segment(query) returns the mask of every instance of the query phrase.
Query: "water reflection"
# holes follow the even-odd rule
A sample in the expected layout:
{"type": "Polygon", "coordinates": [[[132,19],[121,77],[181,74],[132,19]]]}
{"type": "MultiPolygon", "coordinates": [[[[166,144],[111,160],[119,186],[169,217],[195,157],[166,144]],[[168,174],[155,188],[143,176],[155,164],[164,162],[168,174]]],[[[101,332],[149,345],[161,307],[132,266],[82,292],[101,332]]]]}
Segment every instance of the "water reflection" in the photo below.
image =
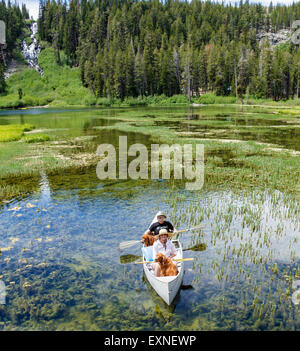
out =
{"type": "Polygon", "coordinates": [[[51,191],[49,181],[47,176],[45,172],[41,172],[40,191],[40,202],[45,206],[49,205],[49,204],[51,201],[51,191]]]}

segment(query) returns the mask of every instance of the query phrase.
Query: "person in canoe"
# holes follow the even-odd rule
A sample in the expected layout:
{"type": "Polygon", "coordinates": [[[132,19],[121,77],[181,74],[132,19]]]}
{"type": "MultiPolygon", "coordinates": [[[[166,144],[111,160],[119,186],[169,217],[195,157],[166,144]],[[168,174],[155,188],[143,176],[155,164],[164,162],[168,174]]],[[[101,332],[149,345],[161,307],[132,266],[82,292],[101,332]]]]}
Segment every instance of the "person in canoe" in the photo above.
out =
{"type": "Polygon", "coordinates": [[[153,263],[154,274],[158,277],[161,276],[162,271],[161,273],[162,268],[172,268],[176,270],[177,272],[177,267],[175,263],[171,261],[172,258],[176,256],[176,249],[173,243],[169,240],[170,234],[167,229],[161,229],[156,237],[157,239],[153,245],[153,257],[157,259],[157,258],[161,258],[161,254],[163,254],[166,262],[161,262],[159,259],[158,262],[153,263]],[[166,265],[170,267],[162,267],[162,263],[164,266],[166,265]]]}
{"type": "Polygon", "coordinates": [[[176,230],[170,221],[166,221],[166,217],[167,217],[164,212],[160,211],[157,214],[156,219],[157,217],[157,222],[152,223],[148,230],[145,233],[145,234],[158,235],[160,230],[162,229],[166,229],[169,232],[177,231],[176,230]]]}
{"type": "Polygon", "coordinates": [[[159,234],[160,229],[165,229],[169,232],[177,231],[176,230],[170,221],[166,221],[166,216],[164,212],[160,211],[159,211],[156,216],[157,221],[151,224],[148,230],[146,230],[146,231],[142,237],[142,242],[143,242],[145,246],[152,246],[157,238],[158,233],[159,234]]]}

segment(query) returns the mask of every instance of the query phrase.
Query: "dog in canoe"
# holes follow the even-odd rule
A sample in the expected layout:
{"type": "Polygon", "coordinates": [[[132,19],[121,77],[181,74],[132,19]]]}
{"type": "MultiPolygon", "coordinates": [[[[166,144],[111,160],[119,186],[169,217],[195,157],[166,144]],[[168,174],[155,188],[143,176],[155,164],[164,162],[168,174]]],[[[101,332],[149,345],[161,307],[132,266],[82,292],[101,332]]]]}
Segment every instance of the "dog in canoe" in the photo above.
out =
{"type": "Polygon", "coordinates": [[[156,239],[155,236],[154,236],[150,234],[144,234],[142,237],[142,243],[143,243],[145,247],[152,246],[154,243],[156,239]]]}
{"type": "Polygon", "coordinates": [[[156,261],[159,265],[160,266],[161,276],[175,276],[178,274],[178,270],[176,265],[173,263],[171,259],[166,257],[164,254],[160,253],[159,252],[156,256],[156,261]]]}

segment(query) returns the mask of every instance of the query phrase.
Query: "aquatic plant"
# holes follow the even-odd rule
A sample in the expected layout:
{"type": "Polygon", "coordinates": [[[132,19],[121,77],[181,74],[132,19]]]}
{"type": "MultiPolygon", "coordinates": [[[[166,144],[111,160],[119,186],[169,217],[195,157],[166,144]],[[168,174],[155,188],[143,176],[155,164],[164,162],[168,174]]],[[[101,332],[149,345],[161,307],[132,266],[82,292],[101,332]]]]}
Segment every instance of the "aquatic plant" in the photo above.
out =
{"type": "Polygon", "coordinates": [[[50,136],[45,134],[33,134],[29,135],[29,134],[24,137],[23,136],[23,141],[27,142],[25,143],[30,143],[43,142],[51,140],[50,136]]]}

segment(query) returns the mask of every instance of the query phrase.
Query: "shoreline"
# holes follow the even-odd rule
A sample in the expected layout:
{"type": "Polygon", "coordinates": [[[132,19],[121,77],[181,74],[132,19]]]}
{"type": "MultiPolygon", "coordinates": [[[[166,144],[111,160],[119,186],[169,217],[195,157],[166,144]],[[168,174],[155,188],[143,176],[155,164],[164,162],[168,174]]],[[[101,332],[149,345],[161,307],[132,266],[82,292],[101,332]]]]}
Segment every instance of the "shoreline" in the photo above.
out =
{"type": "Polygon", "coordinates": [[[31,108],[49,108],[49,104],[45,105],[39,106],[27,106],[23,108],[28,108],[26,109],[31,108]]]}
{"type": "MultiPolygon", "coordinates": [[[[174,97],[152,96],[145,97],[141,100],[140,98],[127,98],[122,101],[119,99],[114,99],[110,101],[106,98],[101,98],[97,99],[95,98],[93,103],[85,103],[79,98],[74,100],[75,103],[70,104],[65,101],[55,99],[44,105],[25,105],[26,101],[19,100],[14,100],[12,104],[3,102],[1,96],[0,110],[12,110],[46,108],[114,108],[161,107],[178,107],[199,108],[207,106],[232,106],[244,108],[245,107],[257,107],[288,110],[289,109],[299,110],[299,117],[300,115],[300,98],[295,100],[289,100],[289,102],[278,102],[261,99],[251,99],[247,102],[242,103],[239,101],[234,102],[232,101],[226,101],[225,96],[216,96],[214,101],[201,101],[202,95],[199,99],[200,101],[191,101],[190,103],[181,101],[174,100],[174,97]]],[[[184,98],[184,95],[179,96],[184,98]]]]}
{"type": "Polygon", "coordinates": [[[17,108],[18,110],[21,109],[29,109],[44,108],[49,108],[49,104],[41,106],[28,106],[21,108],[17,108]]]}
{"type": "Polygon", "coordinates": [[[197,103],[186,104],[174,103],[167,104],[152,104],[139,106],[139,105],[132,106],[124,104],[100,105],[86,106],[88,105],[69,105],[67,104],[54,106],[50,106],[50,104],[44,105],[39,105],[19,107],[0,107],[0,111],[9,110],[23,110],[27,109],[50,108],[80,108],[84,109],[97,108],[135,108],[142,107],[140,108],[149,107],[159,107],[163,108],[168,107],[182,107],[193,108],[213,106],[224,106],[247,107],[258,107],[265,108],[284,109],[299,110],[299,117],[300,115],[300,105],[278,105],[256,104],[226,103],[199,104],[197,103]]]}

